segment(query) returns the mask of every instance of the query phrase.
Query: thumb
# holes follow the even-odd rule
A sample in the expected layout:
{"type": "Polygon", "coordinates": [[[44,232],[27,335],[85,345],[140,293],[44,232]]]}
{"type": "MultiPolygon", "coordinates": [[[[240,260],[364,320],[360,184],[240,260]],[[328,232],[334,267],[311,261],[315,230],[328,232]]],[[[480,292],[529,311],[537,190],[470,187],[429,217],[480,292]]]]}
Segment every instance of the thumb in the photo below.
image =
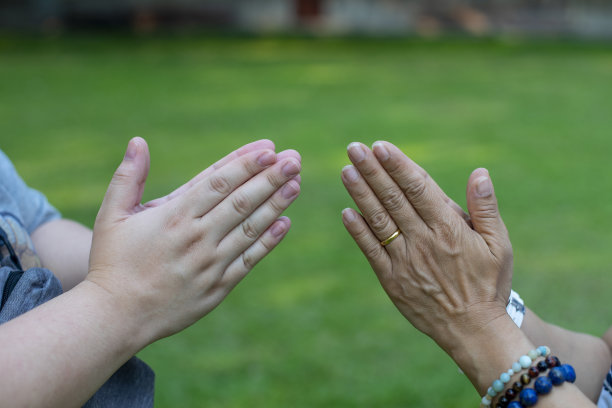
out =
{"type": "Polygon", "coordinates": [[[474,230],[480,234],[483,238],[496,258],[503,260],[507,258],[512,252],[507,230],[500,215],[497,201],[491,179],[487,170],[482,167],[473,171],[468,181],[467,192],[467,206],[473,226],[474,230]]]}
{"type": "Polygon", "coordinates": [[[134,137],[129,143],[123,160],[115,172],[108,188],[99,212],[98,218],[108,218],[115,219],[132,214],[138,210],[142,197],[146,180],[148,175],[150,163],[150,159],[148,147],[146,141],[139,137],[134,137]]]}

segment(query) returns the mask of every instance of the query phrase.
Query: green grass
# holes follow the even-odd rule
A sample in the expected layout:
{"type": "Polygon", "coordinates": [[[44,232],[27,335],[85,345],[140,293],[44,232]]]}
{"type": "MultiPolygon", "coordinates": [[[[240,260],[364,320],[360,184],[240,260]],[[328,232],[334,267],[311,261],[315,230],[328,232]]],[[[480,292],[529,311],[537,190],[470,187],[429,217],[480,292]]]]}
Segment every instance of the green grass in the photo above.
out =
{"type": "Polygon", "coordinates": [[[257,138],[272,138],[280,149],[295,148],[303,154],[303,193],[287,214],[294,220],[292,230],[282,245],[244,280],[222,305],[191,328],[145,349],[140,355],[157,371],[156,403],[160,407],[466,407],[477,403],[479,398],[448,357],[401,317],[381,290],[373,273],[341,225],[340,211],[351,203],[338,174],[347,161],[344,146],[356,140],[369,144],[382,138],[396,143],[432,174],[449,194],[463,205],[465,184],[471,170],[482,165],[490,169],[515,249],[515,288],[544,319],[599,335],[611,324],[609,310],[612,197],[612,171],[609,158],[612,148],[612,49],[602,45],[550,43],[537,44],[457,41],[156,38],[150,39],[81,37],[39,41],[0,37],[0,145],[32,186],[44,191],[63,214],[91,226],[106,187],[130,137],[138,135],[148,139],[153,163],[145,199],[162,196],[232,149],[257,138]]]}

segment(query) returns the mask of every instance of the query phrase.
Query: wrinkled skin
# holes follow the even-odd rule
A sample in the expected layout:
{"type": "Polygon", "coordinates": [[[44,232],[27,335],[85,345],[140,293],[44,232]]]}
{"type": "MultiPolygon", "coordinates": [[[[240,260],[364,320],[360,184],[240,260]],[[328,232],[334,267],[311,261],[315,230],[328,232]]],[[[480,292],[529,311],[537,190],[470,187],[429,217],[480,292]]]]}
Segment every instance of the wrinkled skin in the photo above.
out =
{"type": "Polygon", "coordinates": [[[458,339],[468,337],[484,328],[492,321],[505,315],[505,307],[511,289],[512,269],[512,249],[506,229],[499,215],[491,181],[485,169],[476,169],[469,179],[467,192],[469,216],[447,197],[428,174],[392,144],[378,141],[372,150],[362,144],[354,143],[349,146],[349,156],[353,165],[343,168],[342,181],[362,214],[347,208],[343,213],[343,222],[374,270],[382,286],[400,312],[418,329],[434,339],[442,348],[451,354],[458,339]],[[399,229],[402,233],[385,247],[380,243],[399,229]]]}

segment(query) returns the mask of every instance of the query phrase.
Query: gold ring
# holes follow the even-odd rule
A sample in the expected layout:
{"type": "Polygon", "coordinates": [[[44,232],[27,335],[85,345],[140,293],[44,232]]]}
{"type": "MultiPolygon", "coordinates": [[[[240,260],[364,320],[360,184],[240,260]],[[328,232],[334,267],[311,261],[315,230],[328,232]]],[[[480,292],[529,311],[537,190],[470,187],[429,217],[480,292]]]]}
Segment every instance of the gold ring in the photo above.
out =
{"type": "Polygon", "coordinates": [[[385,246],[389,244],[397,238],[401,233],[401,232],[398,228],[392,235],[379,243],[383,246],[385,246]]]}

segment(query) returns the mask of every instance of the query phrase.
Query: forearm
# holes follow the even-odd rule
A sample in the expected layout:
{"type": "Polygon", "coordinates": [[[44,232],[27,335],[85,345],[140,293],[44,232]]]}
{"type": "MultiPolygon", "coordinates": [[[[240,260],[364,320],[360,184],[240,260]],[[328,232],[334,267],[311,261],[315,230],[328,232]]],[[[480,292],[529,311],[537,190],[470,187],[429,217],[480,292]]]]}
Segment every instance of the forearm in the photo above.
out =
{"type": "Polygon", "coordinates": [[[110,295],[91,282],[84,282],[72,290],[38,307],[23,315],[0,326],[0,401],[10,401],[15,406],[79,407],[126,361],[148,343],[141,340],[137,328],[142,327],[135,320],[135,314],[122,308],[121,304],[111,300],[110,295]]]}
{"type": "Polygon", "coordinates": [[[88,265],[92,239],[92,231],[79,223],[65,219],[58,219],[41,225],[30,235],[37,253],[41,260],[44,267],[52,271],[62,284],[63,290],[67,291],[83,281],[88,271],[88,265]]]}
{"type": "Polygon", "coordinates": [[[612,356],[612,327],[610,327],[607,331],[602,337],[602,339],[605,343],[607,345],[608,349],[612,356]]]}
{"type": "MultiPolygon", "coordinates": [[[[484,395],[495,379],[508,370],[521,357],[537,347],[514,324],[510,319],[505,316],[496,320],[480,331],[459,341],[453,349],[447,351],[468,377],[480,395],[484,395]]],[[[593,407],[592,402],[573,384],[566,382],[562,386],[556,387],[549,395],[541,396],[537,406],[542,408],[577,407],[593,407]]],[[[560,360],[574,366],[574,359],[560,360]]],[[[519,376],[515,374],[510,383],[516,382],[519,376]]],[[[551,346],[552,353],[558,356],[557,351],[551,346]]]]}
{"type": "Polygon", "coordinates": [[[592,401],[596,401],[600,394],[604,378],[610,368],[612,361],[609,348],[602,339],[589,335],[570,331],[543,321],[532,311],[527,309],[521,329],[531,342],[537,345],[548,345],[562,361],[571,362],[577,374],[576,384],[585,395],[589,397],[592,401]]]}

